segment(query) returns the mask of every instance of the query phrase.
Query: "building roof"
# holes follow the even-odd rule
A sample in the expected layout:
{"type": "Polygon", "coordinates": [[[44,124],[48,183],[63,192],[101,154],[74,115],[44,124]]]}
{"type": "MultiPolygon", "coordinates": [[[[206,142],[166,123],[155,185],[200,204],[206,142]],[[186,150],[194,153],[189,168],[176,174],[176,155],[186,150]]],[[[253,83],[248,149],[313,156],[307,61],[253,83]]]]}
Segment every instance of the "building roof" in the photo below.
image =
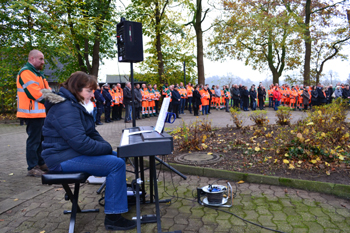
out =
{"type": "Polygon", "coordinates": [[[106,82],[109,83],[122,83],[129,82],[130,78],[129,75],[124,74],[122,75],[106,75],[106,82]]]}

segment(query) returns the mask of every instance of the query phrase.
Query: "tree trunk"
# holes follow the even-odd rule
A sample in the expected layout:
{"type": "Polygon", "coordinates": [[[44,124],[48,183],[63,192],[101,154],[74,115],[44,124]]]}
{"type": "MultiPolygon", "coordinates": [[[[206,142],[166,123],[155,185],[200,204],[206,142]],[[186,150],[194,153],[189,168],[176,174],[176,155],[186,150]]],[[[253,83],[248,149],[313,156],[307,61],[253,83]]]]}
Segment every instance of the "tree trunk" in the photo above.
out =
{"type": "Polygon", "coordinates": [[[202,23],[202,2],[201,0],[197,0],[196,19],[195,23],[195,27],[197,43],[197,60],[198,80],[198,84],[205,84],[204,64],[204,61],[203,56],[204,58],[203,49],[203,33],[201,25],[202,23]]]}
{"type": "Polygon", "coordinates": [[[309,86],[310,84],[310,72],[311,52],[311,45],[310,28],[309,30],[310,25],[311,7],[311,0],[306,0],[305,11],[305,30],[304,37],[305,35],[304,41],[305,39],[305,51],[304,70],[304,86],[309,86]]]}
{"type": "Polygon", "coordinates": [[[156,10],[156,26],[155,24],[156,30],[156,46],[158,62],[158,76],[160,85],[162,82],[163,84],[164,64],[162,52],[161,43],[161,34],[160,30],[161,24],[161,17],[159,9],[159,5],[158,1],[155,2],[156,10]]]}

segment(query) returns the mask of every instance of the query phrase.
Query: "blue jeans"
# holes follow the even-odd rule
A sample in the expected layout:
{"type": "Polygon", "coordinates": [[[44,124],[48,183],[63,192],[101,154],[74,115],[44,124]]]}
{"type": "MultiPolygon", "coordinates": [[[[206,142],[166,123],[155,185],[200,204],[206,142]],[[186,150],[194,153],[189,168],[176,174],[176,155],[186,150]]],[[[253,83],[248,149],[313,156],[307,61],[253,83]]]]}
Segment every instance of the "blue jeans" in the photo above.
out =
{"type": "Polygon", "coordinates": [[[280,101],[276,100],[275,101],[275,105],[274,110],[277,111],[280,104],[280,101]]]}
{"type": "Polygon", "coordinates": [[[194,97],[188,97],[188,109],[191,114],[192,112],[192,98],[194,97]]]}
{"type": "Polygon", "coordinates": [[[131,104],[127,104],[126,106],[125,104],[125,122],[128,121],[132,120],[132,106],[131,104]]]}
{"type": "Polygon", "coordinates": [[[243,99],[240,99],[240,108],[243,109],[243,99]]]}
{"type": "Polygon", "coordinates": [[[252,100],[252,110],[256,110],[257,105],[256,100],[252,100]]]}
{"type": "Polygon", "coordinates": [[[183,114],[184,112],[186,99],[185,98],[181,98],[180,105],[180,111],[179,112],[183,114]]]}
{"type": "Polygon", "coordinates": [[[209,105],[208,105],[203,106],[202,104],[202,113],[203,115],[207,115],[208,113],[209,105]]]}
{"type": "Polygon", "coordinates": [[[104,210],[105,214],[119,214],[123,213],[128,212],[127,190],[126,181],[126,174],[125,161],[122,159],[117,157],[117,153],[113,151],[111,155],[89,156],[82,155],[61,163],[61,167],[63,172],[86,172],[92,175],[97,176],[106,176],[105,202],[105,206],[104,210]]]}
{"type": "Polygon", "coordinates": [[[98,107],[94,107],[93,114],[94,122],[96,122],[97,108],[98,107]]]}
{"type": "Polygon", "coordinates": [[[273,107],[273,97],[269,97],[269,106],[270,108],[273,107]]]}

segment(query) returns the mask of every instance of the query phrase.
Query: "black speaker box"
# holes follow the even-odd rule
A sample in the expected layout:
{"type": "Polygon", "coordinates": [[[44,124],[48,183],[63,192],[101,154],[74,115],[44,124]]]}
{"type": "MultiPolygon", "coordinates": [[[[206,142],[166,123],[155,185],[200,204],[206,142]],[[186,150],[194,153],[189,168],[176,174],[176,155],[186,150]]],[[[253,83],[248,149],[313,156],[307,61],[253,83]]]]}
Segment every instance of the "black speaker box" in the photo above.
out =
{"type": "Polygon", "coordinates": [[[143,61],[143,52],[142,29],[142,24],[138,22],[125,21],[121,21],[117,26],[117,34],[118,56],[118,62],[139,62],[143,61]]]}

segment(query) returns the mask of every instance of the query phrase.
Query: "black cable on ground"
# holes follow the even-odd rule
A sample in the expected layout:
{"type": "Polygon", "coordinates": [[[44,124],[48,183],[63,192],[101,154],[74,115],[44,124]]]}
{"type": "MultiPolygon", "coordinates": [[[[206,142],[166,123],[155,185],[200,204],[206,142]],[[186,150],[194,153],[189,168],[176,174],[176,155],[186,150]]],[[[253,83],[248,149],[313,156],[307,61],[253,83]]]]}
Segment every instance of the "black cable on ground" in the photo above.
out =
{"type": "MultiPolygon", "coordinates": [[[[259,227],[270,231],[281,233],[285,233],[285,232],[269,228],[256,223],[252,222],[241,217],[229,211],[205,205],[204,206],[206,207],[232,215],[243,221],[259,227]]],[[[174,185],[173,178],[171,174],[171,176],[172,184],[176,193],[176,196],[171,195],[168,193],[167,192],[165,188],[165,182],[164,169],[163,172],[163,180],[164,192],[168,195],[173,198],[176,198],[176,200],[174,203],[179,199],[181,199],[193,202],[198,202],[196,201],[196,197],[193,195],[193,191],[197,191],[196,190],[192,190],[192,196],[195,198],[195,200],[193,200],[186,198],[179,197],[176,187],[174,185]]],[[[236,193],[235,191],[234,196],[235,198],[238,191],[238,187],[236,183],[237,182],[234,182],[236,187],[236,193]]],[[[212,186],[215,182],[216,182],[223,179],[218,179],[211,183],[212,186]]],[[[160,173],[160,171],[159,170],[158,177],[160,173]]],[[[174,172],[170,171],[171,173],[172,174],[174,172]]]]}

